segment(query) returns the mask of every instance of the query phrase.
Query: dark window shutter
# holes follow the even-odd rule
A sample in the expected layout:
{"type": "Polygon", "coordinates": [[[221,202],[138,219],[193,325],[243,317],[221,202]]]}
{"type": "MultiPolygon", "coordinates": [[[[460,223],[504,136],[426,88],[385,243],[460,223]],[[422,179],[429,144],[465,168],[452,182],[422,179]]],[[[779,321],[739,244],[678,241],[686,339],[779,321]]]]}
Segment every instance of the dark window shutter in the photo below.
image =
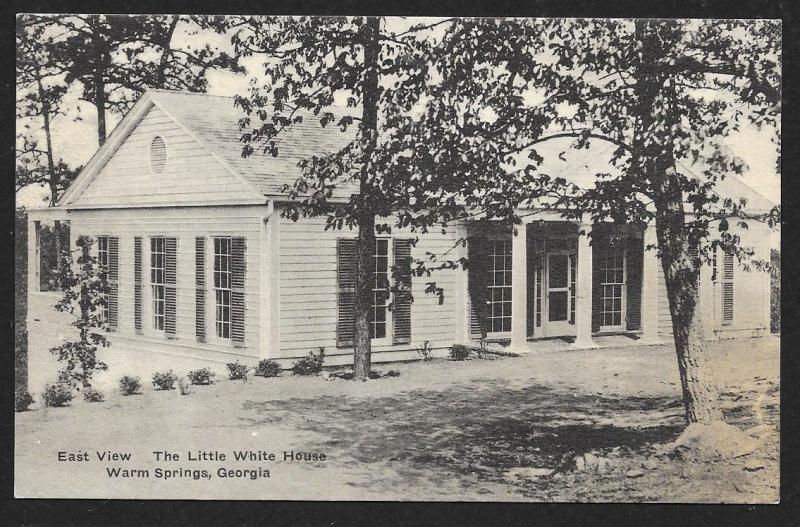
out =
{"type": "Polygon", "coordinates": [[[135,237],[134,240],[134,327],[137,334],[142,332],[142,237],[135,237]]]}
{"type": "Polygon", "coordinates": [[[631,236],[626,239],[626,320],[627,318],[626,329],[629,331],[638,331],[641,327],[642,280],[643,250],[643,239],[631,236]]]}
{"type": "Polygon", "coordinates": [[[722,324],[727,325],[733,324],[734,319],[734,258],[733,254],[726,252],[723,256],[722,285],[722,324]]]}
{"type": "Polygon", "coordinates": [[[245,296],[246,270],[246,242],[244,237],[231,237],[231,339],[234,346],[239,347],[245,347],[245,317],[246,313],[245,296]]]}
{"type": "Polygon", "coordinates": [[[206,323],[205,319],[206,305],[205,263],[205,238],[198,236],[195,241],[195,314],[196,338],[198,342],[206,342],[206,323]]]}
{"type": "Polygon", "coordinates": [[[337,347],[348,347],[353,345],[355,329],[355,290],[356,268],[356,239],[350,238],[338,238],[337,243],[337,347]]]}
{"type": "Polygon", "coordinates": [[[397,272],[397,279],[398,291],[395,295],[393,305],[393,344],[407,344],[411,342],[411,306],[413,299],[411,288],[412,283],[411,266],[412,261],[411,254],[412,243],[410,239],[404,239],[394,238],[393,242],[394,262],[397,272]]]}
{"type": "Polygon", "coordinates": [[[476,339],[483,338],[488,332],[487,295],[488,297],[487,282],[490,276],[489,241],[481,236],[470,236],[468,240],[468,284],[470,316],[469,321],[469,333],[471,338],[476,339]]]}
{"type": "Polygon", "coordinates": [[[119,237],[108,237],[108,287],[107,308],[109,328],[113,331],[118,330],[119,320],[118,300],[119,296],[119,237]]]}
{"type": "Polygon", "coordinates": [[[176,338],[176,309],[177,293],[176,289],[177,275],[177,239],[173,237],[164,238],[165,248],[165,301],[164,306],[165,310],[164,329],[166,338],[176,338]]]}

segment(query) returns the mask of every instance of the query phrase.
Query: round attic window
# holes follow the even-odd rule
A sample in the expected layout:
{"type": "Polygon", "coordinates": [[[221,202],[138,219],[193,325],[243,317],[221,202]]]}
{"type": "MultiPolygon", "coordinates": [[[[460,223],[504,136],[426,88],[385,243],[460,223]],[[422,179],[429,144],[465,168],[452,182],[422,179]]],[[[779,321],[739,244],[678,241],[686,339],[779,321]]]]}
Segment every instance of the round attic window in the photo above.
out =
{"type": "Polygon", "coordinates": [[[163,170],[166,163],[167,154],[165,140],[160,136],[155,136],[151,142],[150,153],[150,161],[151,171],[154,173],[161,173],[163,170]]]}

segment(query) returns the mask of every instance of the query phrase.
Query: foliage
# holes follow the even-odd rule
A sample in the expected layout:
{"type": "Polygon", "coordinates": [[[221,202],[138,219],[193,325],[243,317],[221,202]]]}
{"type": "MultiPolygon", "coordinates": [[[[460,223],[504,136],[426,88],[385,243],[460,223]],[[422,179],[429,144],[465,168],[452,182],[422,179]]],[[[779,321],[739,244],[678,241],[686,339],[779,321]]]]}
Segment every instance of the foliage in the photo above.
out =
{"type": "Polygon", "coordinates": [[[137,394],[141,394],[142,385],[139,377],[125,375],[120,378],[119,383],[121,394],[124,396],[128,396],[137,394]]]}
{"type": "Polygon", "coordinates": [[[83,397],[86,402],[104,402],[105,398],[104,394],[100,391],[94,388],[88,388],[83,391],[83,397]]]}
{"type": "Polygon", "coordinates": [[[190,382],[184,377],[180,377],[178,380],[178,388],[180,395],[189,395],[192,391],[190,387],[190,382]]]}
{"type": "Polygon", "coordinates": [[[242,380],[243,382],[247,382],[248,375],[250,367],[237,361],[232,363],[227,363],[227,367],[229,372],[227,377],[231,380],[242,380]]]}
{"type": "Polygon", "coordinates": [[[260,361],[255,369],[254,375],[264,377],[276,377],[280,374],[282,370],[280,366],[276,361],[268,359],[264,359],[260,361]]]}
{"type": "Polygon", "coordinates": [[[213,383],[213,378],[216,374],[206,367],[200,369],[189,371],[187,375],[192,385],[209,385],[213,383]]]}
{"type": "Polygon", "coordinates": [[[161,390],[171,390],[175,389],[175,384],[178,379],[177,375],[174,374],[172,370],[164,372],[158,372],[154,373],[152,380],[153,385],[156,389],[161,390]]]}
{"type": "Polygon", "coordinates": [[[781,330],[781,264],[780,251],[773,249],[771,251],[771,281],[770,310],[771,313],[770,320],[771,333],[779,334],[781,330]]]}
{"type": "Polygon", "coordinates": [[[68,405],[73,398],[72,386],[61,382],[53,384],[47,384],[42,394],[42,400],[47,407],[62,407],[68,405]]]}
{"type": "Polygon", "coordinates": [[[293,374],[305,376],[314,375],[322,371],[325,350],[324,347],[319,347],[316,353],[313,350],[309,352],[308,356],[302,358],[295,362],[292,367],[293,374]]]}
{"type": "Polygon", "coordinates": [[[423,361],[429,361],[433,359],[432,352],[432,346],[430,341],[426,340],[417,350],[418,354],[423,361]]]}
{"type": "Polygon", "coordinates": [[[30,405],[35,402],[33,396],[26,390],[17,390],[15,393],[15,412],[23,412],[28,410],[30,405]]]}
{"type": "Polygon", "coordinates": [[[468,360],[472,353],[472,349],[468,346],[461,344],[454,344],[450,349],[449,355],[451,360],[458,361],[468,360]]]}
{"type": "Polygon", "coordinates": [[[108,346],[110,343],[104,334],[108,329],[107,323],[103,315],[103,310],[107,304],[106,299],[108,288],[105,271],[91,252],[93,239],[85,236],[79,236],[76,241],[79,253],[73,269],[71,253],[66,253],[59,272],[59,288],[64,291],[64,295],[55,306],[58,311],[74,314],[75,320],[70,324],[78,330],[77,339],[68,340],[50,350],[64,365],[59,374],[60,380],[74,386],[89,387],[95,370],[107,370],[107,365],[97,359],[96,354],[99,348],[108,346]]]}

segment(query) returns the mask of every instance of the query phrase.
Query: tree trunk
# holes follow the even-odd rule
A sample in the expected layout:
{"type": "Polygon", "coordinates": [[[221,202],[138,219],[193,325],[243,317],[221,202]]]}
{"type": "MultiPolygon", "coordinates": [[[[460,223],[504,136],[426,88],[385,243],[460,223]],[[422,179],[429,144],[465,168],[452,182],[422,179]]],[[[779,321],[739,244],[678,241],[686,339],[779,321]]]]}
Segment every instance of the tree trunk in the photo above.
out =
{"type": "Polygon", "coordinates": [[[104,68],[106,64],[105,56],[101,52],[94,75],[94,102],[97,112],[98,138],[98,145],[101,146],[105,143],[107,135],[106,130],[106,99],[104,77],[104,68]]]}
{"type": "Polygon", "coordinates": [[[673,336],[677,356],[687,423],[707,423],[722,419],[717,403],[718,391],[706,366],[707,353],[701,313],[699,309],[699,259],[694,262],[690,255],[690,241],[685,224],[685,214],[680,186],[673,168],[669,167],[661,178],[661,191],[656,202],[656,229],[673,328],[673,336]]]}
{"type": "Polygon", "coordinates": [[[42,108],[43,128],[45,133],[46,145],[46,153],[48,168],[48,184],[50,191],[50,206],[55,206],[58,199],[58,189],[59,185],[58,174],[56,173],[53,153],[50,117],[50,105],[47,99],[47,95],[45,91],[40,78],[37,81],[40,100],[42,101],[42,108]]]}
{"type": "Polygon", "coordinates": [[[157,72],[157,88],[166,88],[166,73],[165,71],[169,63],[171,47],[171,43],[175,30],[180,18],[179,16],[174,16],[161,43],[163,49],[157,72]]]}
{"type": "Polygon", "coordinates": [[[360,207],[363,212],[358,219],[359,228],[357,245],[354,356],[354,378],[364,380],[369,378],[371,367],[371,345],[369,319],[373,296],[373,260],[375,248],[375,221],[374,204],[371,198],[373,191],[370,181],[370,159],[377,143],[377,126],[379,87],[377,70],[380,47],[379,37],[380,21],[375,17],[368,17],[364,29],[364,71],[361,131],[364,145],[360,179],[360,207]]]}

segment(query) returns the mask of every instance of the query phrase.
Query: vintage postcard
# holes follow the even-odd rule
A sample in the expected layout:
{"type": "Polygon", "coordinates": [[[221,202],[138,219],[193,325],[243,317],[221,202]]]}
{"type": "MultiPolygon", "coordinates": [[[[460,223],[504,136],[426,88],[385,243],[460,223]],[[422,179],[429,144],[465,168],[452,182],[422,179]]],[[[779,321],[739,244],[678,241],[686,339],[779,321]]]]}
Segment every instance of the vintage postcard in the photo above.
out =
{"type": "Polygon", "coordinates": [[[782,27],[778,20],[341,17],[52,14],[22,14],[16,20],[16,369],[14,483],[17,498],[61,498],[402,501],[775,503],[779,501],[779,418],[782,27]]]}

